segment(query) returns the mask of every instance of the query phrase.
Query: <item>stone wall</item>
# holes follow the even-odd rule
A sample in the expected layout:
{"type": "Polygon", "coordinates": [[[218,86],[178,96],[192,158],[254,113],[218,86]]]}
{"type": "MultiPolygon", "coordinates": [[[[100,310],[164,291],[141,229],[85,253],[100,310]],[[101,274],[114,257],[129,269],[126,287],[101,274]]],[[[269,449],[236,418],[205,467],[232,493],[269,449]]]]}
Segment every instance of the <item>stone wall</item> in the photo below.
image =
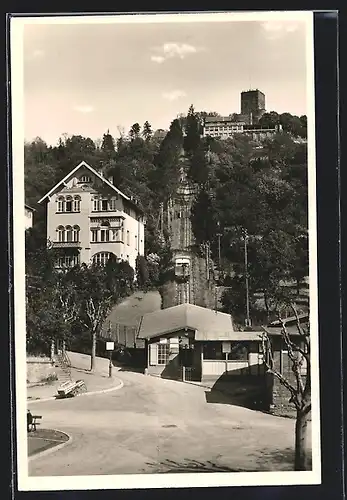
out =
{"type": "Polygon", "coordinates": [[[44,381],[48,379],[57,375],[55,366],[52,363],[49,357],[37,357],[31,356],[27,358],[26,366],[27,372],[27,383],[36,383],[44,381]]]}

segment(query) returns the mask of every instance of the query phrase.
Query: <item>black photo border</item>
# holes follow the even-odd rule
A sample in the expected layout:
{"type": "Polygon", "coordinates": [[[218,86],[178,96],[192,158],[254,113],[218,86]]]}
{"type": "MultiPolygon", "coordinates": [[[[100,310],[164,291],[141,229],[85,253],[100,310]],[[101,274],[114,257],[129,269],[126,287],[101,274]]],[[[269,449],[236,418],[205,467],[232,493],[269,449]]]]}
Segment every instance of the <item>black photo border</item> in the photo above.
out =
{"type": "MultiPolygon", "coordinates": [[[[2,434],[8,437],[5,461],[9,468],[3,469],[2,477],[9,477],[5,488],[13,498],[38,500],[47,498],[72,500],[84,498],[90,500],[103,496],[108,500],[115,499],[126,500],[131,498],[172,499],[178,496],[190,497],[194,493],[200,496],[218,495],[219,499],[232,497],[238,500],[249,498],[286,499],[311,497],[315,499],[339,499],[344,497],[344,478],[343,463],[344,447],[342,393],[342,356],[341,267],[341,249],[339,244],[341,228],[340,211],[341,205],[340,145],[339,72],[339,17],[337,11],[319,11],[314,14],[315,89],[317,200],[317,225],[319,332],[321,413],[322,485],[266,486],[203,488],[184,488],[139,490],[116,490],[21,492],[17,488],[15,401],[14,376],[15,372],[13,323],[14,319],[13,277],[12,176],[10,96],[11,85],[9,59],[9,15],[6,16],[4,35],[6,48],[5,67],[5,125],[4,144],[8,144],[5,159],[6,168],[1,169],[2,179],[0,185],[2,192],[1,200],[2,286],[2,297],[4,326],[2,340],[4,346],[1,350],[3,374],[6,382],[3,386],[3,397],[8,405],[7,423],[2,425],[2,434]],[[4,335],[7,328],[9,335],[4,335]]],[[[106,12],[75,12],[80,15],[110,13],[106,12]]],[[[59,13],[49,12],[42,6],[41,12],[54,15],[59,13]]],[[[26,15],[40,15],[40,11],[28,13],[23,10],[26,15]]],[[[250,10],[276,10],[263,8],[250,10]]],[[[245,8],[233,8],[234,12],[245,8]]],[[[12,12],[12,16],[21,14],[12,12]]],[[[146,13],[154,12],[147,9],[146,13]]],[[[70,15],[74,12],[64,12],[70,15]]],[[[182,8],[179,12],[187,10],[182,8]]]]}

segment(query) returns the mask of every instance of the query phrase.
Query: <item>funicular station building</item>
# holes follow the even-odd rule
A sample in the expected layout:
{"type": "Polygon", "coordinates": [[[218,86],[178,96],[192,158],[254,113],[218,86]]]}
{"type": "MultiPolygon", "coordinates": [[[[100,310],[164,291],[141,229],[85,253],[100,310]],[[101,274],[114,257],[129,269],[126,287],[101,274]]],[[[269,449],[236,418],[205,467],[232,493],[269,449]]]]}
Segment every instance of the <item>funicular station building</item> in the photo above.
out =
{"type": "Polygon", "coordinates": [[[187,303],[150,313],[143,316],[138,333],[138,338],[145,340],[146,360],[146,368],[149,374],[167,378],[201,381],[211,381],[216,380],[222,375],[226,373],[231,376],[236,375],[257,375],[263,372],[263,362],[261,350],[261,339],[258,332],[248,331],[234,331],[231,315],[187,303]]]}

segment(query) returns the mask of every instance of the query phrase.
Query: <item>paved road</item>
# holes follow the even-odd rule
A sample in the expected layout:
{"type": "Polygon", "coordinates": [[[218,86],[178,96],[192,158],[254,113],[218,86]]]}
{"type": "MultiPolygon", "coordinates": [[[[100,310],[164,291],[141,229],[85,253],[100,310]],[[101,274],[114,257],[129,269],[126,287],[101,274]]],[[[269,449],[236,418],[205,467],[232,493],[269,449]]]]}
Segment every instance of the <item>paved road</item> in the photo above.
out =
{"type": "Polygon", "coordinates": [[[150,473],[179,470],[185,467],[185,471],[204,470],[240,470],[250,471],[263,470],[291,470],[292,451],[294,436],[294,420],[275,417],[228,404],[224,401],[209,403],[211,397],[204,388],[129,372],[120,371],[117,375],[124,381],[124,387],[116,392],[72,399],[36,403],[35,408],[43,417],[42,427],[59,429],[72,435],[73,440],[64,447],[45,456],[29,461],[29,475],[39,476],[150,473]]]}

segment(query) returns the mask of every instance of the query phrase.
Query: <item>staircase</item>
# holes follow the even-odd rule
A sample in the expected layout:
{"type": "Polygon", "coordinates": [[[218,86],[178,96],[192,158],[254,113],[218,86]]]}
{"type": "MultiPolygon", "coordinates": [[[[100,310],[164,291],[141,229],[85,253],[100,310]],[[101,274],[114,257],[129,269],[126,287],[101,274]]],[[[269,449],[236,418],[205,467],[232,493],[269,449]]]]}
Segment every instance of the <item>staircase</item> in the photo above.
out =
{"type": "Polygon", "coordinates": [[[55,366],[60,369],[57,372],[58,379],[61,383],[62,384],[64,383],[72,380],[71,373],[71,363],[67,354],[65,351],[59,351],[57,355],[55,355],[55,366]]]}

